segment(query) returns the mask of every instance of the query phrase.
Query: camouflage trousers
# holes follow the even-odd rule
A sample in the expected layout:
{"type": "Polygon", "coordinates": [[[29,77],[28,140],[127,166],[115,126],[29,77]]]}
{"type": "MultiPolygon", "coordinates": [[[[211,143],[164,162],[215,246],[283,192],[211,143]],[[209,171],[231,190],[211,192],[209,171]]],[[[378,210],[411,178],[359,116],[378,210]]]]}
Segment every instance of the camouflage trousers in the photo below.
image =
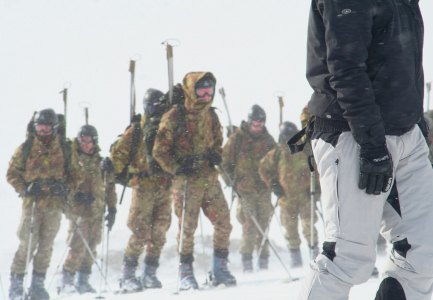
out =
{"type": "MultiPolygon", "coordinates": [[[[228,249],[230,242],[229,240],[232,229],[230,222],[230,213],[219,182],[215,178],[215,181],[212,180],[206,187],[198,187],[193,185],[189,185],[186,204],[186,208],[183,238],[183,247],[181,250],[181,255],[189,255],[194,253],[194,234],[197,227],[200,211],[200,207],[205,215],[211,222],[214,227],[213,241],[214,249],[228,249]]],[[[185,181],[181,180],[175,180],[173,186],[173,199],[175,208],[175,212],[179,220],[178,224],[179,228],[177,239],[179,246],[180,238],[181,224],[185,191],[185,181]]]]}
{"type": "MultiPolygon", "coordinates": [[[[253,254],[255,247],[258,252],[263,238],[263,237],[257,228],[246,209],[242,204],[238,198],[237,211],[237,219],[242,225],[243,234],[242,235],[240,254],[253,254]]],[[[272,209],[271,200],[271,192],[268,190],[264,190],[256,194],[252,194],[243,192],[241,194],[248,207],[258,222],[263,231],[266,231],[272,209]]],[[[261,257],[269,257],[269,247],[266,241],[261,253],[261,257]]]]}
{"type": "MultiPolygon", "coordinates": [[[[58,208],[54,209],[50,208],[38,208],[36,207],[32,242],[31,249],[31,260],[33,257],[33,270],[38,273],[43,274],[45,273],[49,266],[52,254],[54,240],[59,230],[62,217],[62,209],[58,208]]],[[[28,207],[23,208],[21,220],[17,231],[17,235],[20,240],[18,251],[15,254],[11,268],[11,272],[18,274],[24,274],[29,242],[32,212],[32,205],[26,206],[28,207]]]]}
{"type": "MultiPolygon", "coordinates": [[[[73,235],[75,224],[70,220],[68,232],[68,241],[73,234],[67,259],[64,264],[64,269],[72,273],[79,272],[90,274],[93,263],[94,263],[92,258],[83,242],[81,236],[76,229],[73,235]]],[[[85,239],[92,251],[94,256],[96,257],[96,247],[101,243],[102,233],[102,217],[100,218],[84,218],[79,226],[85,238],[85,239]]],[[[79,216],[76,215],[74,217],[76,221],[79,216]]]]}
{"type": "Polygon", "coordinates": [[[127,222],[127,226],[133,233],[130,238],[124,255],[129,258],[138,258],[143,252],[146,245],[146,256],[159,257],[166,242],[166,235],[171,223],[171,208],[170,189],[146,190],[134,188],[133,193],[133,197],[127,222]]]}
{"type": "MultiPolygon", "coordinates": [[[[286,231],[285,237],[289,244],[289,249],[294,250],[299,249],[301,242],[298,231],[298,216],[301,218],[302,230],[304,236],[310,247],[311,241],[311,203],[308,198],[298,199],[297,198],[281,197],[279,200],[279,204],[281,211],[281,218],[282,224],[286,231]]],[[[316,229],[314,227],[314,245],[318,245],[318,234],[316,229]]]]}

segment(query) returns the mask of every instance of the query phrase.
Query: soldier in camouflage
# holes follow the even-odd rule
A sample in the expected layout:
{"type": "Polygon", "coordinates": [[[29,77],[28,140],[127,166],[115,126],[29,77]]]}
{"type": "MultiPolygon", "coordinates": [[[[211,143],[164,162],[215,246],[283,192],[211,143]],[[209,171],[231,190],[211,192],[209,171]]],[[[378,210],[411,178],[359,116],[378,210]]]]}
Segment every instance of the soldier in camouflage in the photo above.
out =
{"type": "MultiPolygon", "coordinates": [[[[314,228],[314,244],[311,246],[311,213],[310,190],[310,171],[308,166],[307,155],[305,152],[295,156],[291,154],[289,149],[286,144],[289,139],[298,132],[296,125],[290,122],[285,122],[280,126],[279,147],[271,151],[264,157],[260,163],[259,173],[268,187],[272,189],[274,193],[278,198],[278,203],[280,206],[282,223],[286,230],[285,236],[288,242],[291,255],[291,267],[297,267],[302,266],[302,260],[300,252],[300,246],[301,242],[298,232],[298,215],[301,219],[302,229],[310,248],[313,248],[313,253],[318,254],[318,239],[317,230],[314,228]]],[[[320,186],[318,178],[316,178],[316,187],[315,192],[320,200],[320,186]]]]}
{"type": "MultiPolygon", "coordinates": [[[[72,149],[77,152],[79,158],[79,162],[84,168],[84,181],[79,187],[76,193],[72,195],[69,200],[72,213],[76,221],[81,215],[81,222],[79,226],[89,246],[92,250],[96,258],[96,247],[101,241],[101,234],[102,230],[105,206],[108,205],[108,214],[105,218],[108,222],[107,226],[110,231],[114,223],[116,211],[117,194],[116,196],[113,172],[113,165],[109,158],[103,159],[100,154],[100,149],[98,145],[98,134],[96,128],[90,125],[83,125],[78,132],[77,138],[72,141],[72,149]]],[[[80,294],[87,293],[96,293],[95,289],[90,285],[88,281],[94,261],[85,246],[80,235],[76,232],[74,222],[70,219],[69,229],[68,242],[71,238],[69,254],[63,266],[61,292],[67,294],[73,293],[77,290],[80,294]],[[77,281],[74,285],[74,278],[77,271],[77,281]]]]}
{"type": "MultiPolygon", "coordinates": [[[[223,149],[223,158],[222,165],[235,184],[237,189],[245,201],[259,223],[263,230],[265,230],[270,216],[272,207],[271,202],[271,191],[261,179],[258,170],[260,160],[265,156],[267,152],[275,148],[277,144],[267,130],[265,126],[266,118],[266,113],[260,106],[254,105],[251,109],[248,115],[248,122],[242,121],[241,125],[230,137],[223,149]]],[[[253,267],[252,263],[253,253],[256,246],[258,251],[263,237],[257,229],[247,211],[238,200],[237,213],[237,219],[242,225],[243,232],[241,246],[242,262],[244,272],[253,272],[253,267]]],[[[268,244],[267,242],[262,250],[259,260],[259,265],[260,269],[267,269],[269,253],[268,244]]]]}
{"type": "Polygon", "coordinates": [[[218,173],[215,167],[221,163],[221,148],[223,140],[221,128],[218,118],[214,111],[210,109],[214,98],[216,80],[212,73],[204,72],[195,72],[187,74],[184,78],[182,87],[186,103],[176,105],[163,116],[158,131],[153,152],[154,157],[165,171],[175,176],[173,183],[173,196],[175,212],[179,219],[179,227],[178,242],[180,237],[180,231],[186,183],[188,179],[188,187],[183,238],[183,247],[180,254],[181,258],[180,276],[181,280],[181,289],[198,288],[192,269],[194,243],[194,236],[201,208],[214,226],[214,234],[213,238],[214,246],[213,275],[216,284],[223,283],[231,285],[236,284],[236,280],[227,269],[229,239],[232,228],[228,206],[223,194],[218,178],[218,173]]]}
{"type": "Polygon", "coordinates": [[[82,169],[78,162],[77,153],[71,149],[70,143],[62,136],[58,134],[59,124],[59,118],[52,109],[46,109],[39,112],[29,126],[27,141],[16,150],[10,162],[7,174],[7,180],[23,198],[23,212],[17,234],[20,240],[19,248],[15,255],[11,269],[11,284],[8,295],[12,299],[21,299],[23,291],[23,279],[26,268],[26,258],[28,249],[32,214],[32,207],[35,202],[35,209],[34,228],[31,249],[31,254],[36,253],[33,257],[33,270],[31,286],[29,292],[30,299],[49,299],[49,295],[44,287],[45,274],[49,266],[52,253],[54,240],[59,230],[63,207],[62,202],[69,194],[73,194],[83,180],[82,169]]]}
{"type": "Polygon", "coordinates": [[[119,174],[128,166],[128,172],[132,178],[128,183],[133,189],[133,193],[127,225],[132,232],[124,256],[124,262],[122,272],[122,292],[137,292],[145,288],[161,288],[162,284],[156,276],[156,270],[159,265],[159,260],[162,249],[166,241],[166,235],[171,223],[171,179],[169,175],[160,169],[158,164],[152,158],[153,141],[149,138],[158,127],[159,120],[166,109],[163,105],[163,93],[157,90],[149,89],[146,93],[143,102],[145,114],[139,124],[129,127],[111,149],[111,158],[113,162],[115,174],[119,174]],[[135,274],[139,257],[147,244],[141,281],[136,278],[135,274]],[[130,152],[135,146],[137,155],[130,162],[130,152]],[[138,139],[133,136],[138,134],[138,139]]]}

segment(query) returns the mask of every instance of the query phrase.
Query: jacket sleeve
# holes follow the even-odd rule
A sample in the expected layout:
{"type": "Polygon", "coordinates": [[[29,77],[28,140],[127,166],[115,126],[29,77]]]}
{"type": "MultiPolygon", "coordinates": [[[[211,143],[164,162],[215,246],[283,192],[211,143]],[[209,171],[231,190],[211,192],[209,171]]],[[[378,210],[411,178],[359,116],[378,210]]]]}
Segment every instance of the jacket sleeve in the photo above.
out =
{"type": "MultiPolygon", "coordinates": [[[[328,69],[331,75],[330,82],[331,87],[337,92],[337,101],[344,112],[343,116],[348,120],[353,136],[358,144],[365,147],[382,146],[385,142],[385,130],[381,118],[379,106],[375,102],[375,96],[370,78],[366,73],[369,48],[372,40],[372,29],[376,6],[373,0],[344,0],[322,1],[314,0],[310,19],[310,25],[313,18],[318,18],[320,13],[325,29],[325,36],[327,51],[327,61],[328,69]]],[[[310,29],[309,34],[313,34],[310,29]]]]}
{"type": "Polygon", "coordinates": [[[16,192],[21,194],[25,188],[26,188],[28,183],[26,183],[23,177],[24,170],[22,170],[23,152],[22,154],[23,145],[22,145],[18,148],[17,148],[12,158],[9,163],[9,167],[6,175],[8,183],[13,186],[16,191],[16,192]]]}
{"type": "Polygon", "coordinates": [[[176,171],[180,166],[176,161],[172,155],[170,150],[172,146],[173,142],[174,132],[174,128],[176,121],[176,115],[175,110],[173,110],[163,115],[160,123],[159,128],[157,133],[153,150],[153,155],[157,162],[159,163],[163,170],[175,176],[176,171]]]}
{"type": "Polygon", "coordinates": [[[66,188],[70,191],[70,195],[74,195],[75,193],[78,189],[80,185],[84,180],[84,168],[80,165],[79,164],[79,159],[78,154],[76,150],[72,148],[71,151],[71,165],[69,173],[67,179],[65,183],[66,188]]]}
{"type": "Polygon", "coordinates": [[[214,139],[213,150],[221,155],[223,150],[222,149],[223,139],[222,128],[221,124],[217,115],[215,113],[216,119],[216,126],[214,135],[214,139]]]}
{"type": "Polygon", "coordinates": [[[129,159],[130,152],[132,145],[132,136],[133,126],[130,126],[125,132],[113,146],[111,150],[111,155],[110,157],[113,163],[114,167],[114,173],[117,174],[121,173],[124,168],[129,162],[130,158],[129,159]]]}
{"type": "Polygon", "coordinates": [[[261,178],[265,183],[268,188],[271,188],[273,179],[277,170],[276,171],[274,167],[275,165],[274,155],[275,157],[275,150],[270,150],[261,160],[259,166],[259,173],[261,178]]]}
{"type": "MultiPolygon", "coordinates": [[[[234,174],[236,166],[235,158],[236,144],[236,140],[239,133],[237,132],[236,132],[230,136],[227,142],[222,149],[222,162],[221,164],[231,178],[233,181],[234,179],[234,174]]],[[[228,181],[222,173],[221,175],[224,181],[228,184],[228,181]]]]}
{"type": "Polygon", "coordinates": [[[115,186],[114,178],[114,174],[112,173],[108,173],[107,176],[107,189],[106,193],[107,197],[107,205],[109,208],[114,207],[116,207],[117,201],[117,196],[115,186]]]}

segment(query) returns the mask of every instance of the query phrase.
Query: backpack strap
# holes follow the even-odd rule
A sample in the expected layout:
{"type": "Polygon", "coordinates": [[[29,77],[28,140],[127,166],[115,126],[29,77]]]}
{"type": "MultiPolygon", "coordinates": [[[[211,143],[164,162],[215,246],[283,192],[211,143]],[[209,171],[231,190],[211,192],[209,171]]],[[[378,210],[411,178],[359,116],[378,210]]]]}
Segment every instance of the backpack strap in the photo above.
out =
{"type": "Polygon", "coordinates": [[[173,137],[172,150],[173,151],[177,141],[184,132],[187,136],[188,134],[186,128],[186,110],[184,106],[180,104],[176,105],[176,116],[175,129],[173,137]]]}
{"type": "Polygon", "coordinates": [[[23,158],[21,167],[24,172],[26,169],[26,164],[30,153],[32,148],[34,136],[29,136],[26,140],[23,147],[22,152],[23,158]]]}
{"type": "Polygon", "coordinates": [[[212,127],[213,137],[215,138],[217,127],[217,123],[218,117],[215,111],[216,109],[216,107],[211,107],[209,110],[211,115],[212,121],[212,127]]]}
{"type": "Polygon", "coordinates": [[[129,163],[128,165],[132,164],[137,154],[141,137],[141,129],[139,121],[132,124],[133,128],[132,135],[132,142],[130,152],[130,158],[129,163]]]}
{"type": "Polygon", "coordinates": [[[71,168],[71,151],[72,143],[63,136],[61,135],[59,135],[59,139],[61,147],[63,153],[64,163],[64,167],[65,175],[68,176],[69,176],[71,168]]]}

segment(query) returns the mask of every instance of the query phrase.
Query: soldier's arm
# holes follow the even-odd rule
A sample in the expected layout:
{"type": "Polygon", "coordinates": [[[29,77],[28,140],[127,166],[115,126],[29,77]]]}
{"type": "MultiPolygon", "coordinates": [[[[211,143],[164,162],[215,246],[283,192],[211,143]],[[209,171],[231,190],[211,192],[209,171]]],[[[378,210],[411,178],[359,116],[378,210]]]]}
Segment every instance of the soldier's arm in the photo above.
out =
{"type": "Polygon", "coordinates": [[[65,185],[68,190],[70,191],[70,195],[73,195],[78,189],[80,185],[84,180],[85,172],[83,167],[79,164],[79,159],[77,151],[72,147],[71,152],[71,165],[67,180],[65,181],[65,185]]]}
{"type": "Polygon", "coordinates": [[[265,155],[260,162],[259,167],[259,173],[262,179],[265,183],[269,189],[272,185],[272,181],[277,171],[276,169],[275,171],[275,160],[274,158],[275,150],[272,150],[265,155]]]}
{"type": "Polygon", "coordinates": [[[17,148],[9,164],[9,167],[6,175],[8,183],[13,186],[16,191],[17,192],[21,194],[25,188],[26,188],[28,183],[24,181],[23,175],[25,170],[22,169],[23,157],[22,151],[23,145],[22,145],[18,148],[17,148]]]}
{"type": "Polygon", "coordinates": [[[109,208],[112,207],[116,207],[117,201],[117,196],[115,188],[114,175],[113,173],[108,173],[107,176],[107,188],[106,192],[107,198],[107,205],[109,208]]]}
{"type": "Polygon", "coordinates": [[[170,150],[172,146],[173,142],[174,133],[174,129],[176,121],[176,115],[175,110],[171,110],[165,114],[162,117],[156,137],[154,146],[153,151],[153,155],[157,162],[159,163],[163,170],[175,176],[176,171],[180,166],[176,161],[173,156],[170,150]]]}
{"type": "Polygon", "coordinates": [[[110,158],[113,163],[114,167],[114,173],[116,174],[121,173],[124,168],[130,161],[130,153],[132,145],[132,138],[133,126],[130,126],[125,132],[113,146],[111,150],[111,154],[110,158]]]}
{"type": "MultiPolygon", "coordinates": [[[[234,171],[236,166],[235,165],[236,138],[239,133],[233,133],[229,138],[229,139],[222,149],[222,165],[224,169],[228,172],[229,176],[231,176],[232,180],[234,179],[234,171]]],[[[224,181],[228,184],[227,179],[222,175],[221,175],[224,181]]]]}
{"type": "Polygon", "coordinates": [[[215,113],[216,121],[216,126],[214,136],[214,141],[213,150],[221,155],[222,153],[223,136],[222,131],[222,127],[220,122],[219,119],[215,113]]]}

